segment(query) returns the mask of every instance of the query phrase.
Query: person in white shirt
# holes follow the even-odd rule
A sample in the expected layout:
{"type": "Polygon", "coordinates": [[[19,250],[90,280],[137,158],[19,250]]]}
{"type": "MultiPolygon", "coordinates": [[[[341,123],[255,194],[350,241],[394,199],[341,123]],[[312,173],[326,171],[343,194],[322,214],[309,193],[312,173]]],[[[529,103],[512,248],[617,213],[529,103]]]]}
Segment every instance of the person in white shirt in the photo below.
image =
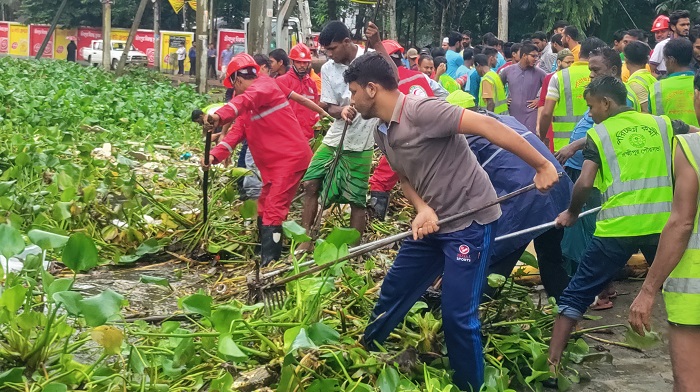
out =
{"type": "Polygon", "coordinates": [[[185,44],[183,43],[182,43],[176,52],[178,63],[178,75],[184,75],[184,62],[186,58],[187,52],[185,48],[185,44]]]}

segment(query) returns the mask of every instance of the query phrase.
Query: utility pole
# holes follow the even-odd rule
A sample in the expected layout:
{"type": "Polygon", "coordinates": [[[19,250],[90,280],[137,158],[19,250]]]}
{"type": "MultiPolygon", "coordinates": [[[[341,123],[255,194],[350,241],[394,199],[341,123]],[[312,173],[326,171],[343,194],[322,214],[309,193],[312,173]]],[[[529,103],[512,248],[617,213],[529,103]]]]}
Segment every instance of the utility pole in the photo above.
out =
{"type": "Polygon", "coordinates": [[[160,72],[161,68],[161,50],[160,23],[160,0],[152,0],[154,9],[154,67],[157,72],[160,72]]]}
{"type": "Polygon", "coordinates": [[[63,0],[59,7],[59,8],[43,41],[35,58],[37,60],[41,58],[46,47],[50,39],[53,34],[59,19],[63,12],[67,4],[67,0],[63,0]]]}
{"type": "Polygon", "coordinates": [[[209,7],[210,22],[209,31],[209,42],[214,44],[215,38],[216,22],[214,10],[214,0],[210,0],[209,7]]]}
{"type": "Polygon", "coordinates": [[[103,67],[105,71],[109,71],[111,66],[110,61],[111,63],[111,6],[112,0],[101,0],[103,5],[103,27],[102,31],[103,41],[103,67]]]}
{"type": "Polygon", "coordinates": [[[499,0],[499,4],[498,11],[499,9],[498,20],[498,38],[504,41],[508,41],[509,7],[509,0],[499,0]]]}
{"type": "Polygon", "coordinates": [[[116,73],[118,76],[122,74],[124,69],[129,52],[142,18],[144,12],[147,4],[149,0],[141,0],[131,27],[127,41],[117,66],[116,73]]]}
{"type": "Polygon", "coordinates": [[[207,53],[208,31],[209,21],[208,0],[199,0],[196,9],[196,48],[197,52],[196,63],[196,83],[198,87],[198,92],[202,94],[206,93],[207,87],[207,53]]]}
{"type": "Polygon", "coordinates": [[[183,6],[183,31],[187,31],[187,25],[186,12],[187,6],[186,1],[185,4],[183,6]]]}
{"type": "Polygon", "coordinates": [[[250,54],[259,53],[267,54],[269,52],[270,44],[271,23],[272,15],[272,0],[257,0],[250,2],[250,20],[248,26],[248,46],[246,49],[250,54]]]}

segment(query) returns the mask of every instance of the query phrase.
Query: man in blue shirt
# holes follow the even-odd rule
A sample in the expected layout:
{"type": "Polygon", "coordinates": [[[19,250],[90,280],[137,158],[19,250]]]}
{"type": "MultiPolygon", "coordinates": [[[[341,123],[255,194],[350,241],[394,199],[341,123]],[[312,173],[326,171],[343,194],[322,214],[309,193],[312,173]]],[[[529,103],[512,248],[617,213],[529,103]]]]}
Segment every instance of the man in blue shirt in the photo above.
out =
{"type": "MultiPolygon", "coordinates": [[[[491,261],[488,272],[508,277],[530,242],[534,240],[542,282],[548,295],[557,300],[568,284],[569,278],[565,269],[560,244],[564,230],[553,228],[546,230],[525,234],[516,237],[494,242],[491,261]]],[[[496,237],[554,221],[558,214],[567,208],[571,198],[573,183],[567,178],[562,178],[548,193],[528,192],[500,204],[502,213],[498,221],[503,223],[496,226],[496,237]]],[[[530,184],[535,172],[523,161],[513,154],[502,149],[482,137],[471,135],[467,135],[469,146],[488,175],[498,195],[503,195],[530,184]]],[[[559,172],[564,170],[540,139],[512,116],[498,115],[488,112],[481,113],[497,119],[517,132],[555,166],[559,172]]],[[[494,290],[485,286],[485,294],[491,296],[494,290]]]]}
{"type": "Polygon", "coordinates": [[[497,37],[492,33],[488,32],[482,37],[482,41],[484,45],[491,47],[496,49],[496,65],[492,69],[495,73],[503,65],[507,62],[504,57],[501,53],[501,43],[497,37]]]}
{"type": "Polygon", "coordinates": [[[446,58],[446,65],[447,67],[446,74],[455,80],[456,78],[458,68],[464,64],[463,56],[460,53],[462,49],[461,46],[461,40],[462,38],[461,33],[455,31],[451,31],[448,37],[448,49],[445,56],[446,58]]]}

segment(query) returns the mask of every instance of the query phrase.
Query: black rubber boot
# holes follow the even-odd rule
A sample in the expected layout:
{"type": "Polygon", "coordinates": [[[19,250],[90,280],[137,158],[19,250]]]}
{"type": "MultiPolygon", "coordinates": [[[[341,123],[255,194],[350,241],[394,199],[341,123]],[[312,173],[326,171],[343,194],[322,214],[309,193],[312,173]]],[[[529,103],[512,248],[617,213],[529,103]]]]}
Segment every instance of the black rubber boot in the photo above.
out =
{"type": "Polygon", "coordinates": [[[374,219],[384,220],[386,216],[388,208],[389,200],[389,193],[387,192],[371,191],[370,196],[369,206],[370,216],[374,219]]]}
{"type": "Polygon", "coordinates": [[[262,226],[261,255],[261,266],[265,266],[273,261],[280,260],[282,249],[282,226],[266,226],[262,226]]]}

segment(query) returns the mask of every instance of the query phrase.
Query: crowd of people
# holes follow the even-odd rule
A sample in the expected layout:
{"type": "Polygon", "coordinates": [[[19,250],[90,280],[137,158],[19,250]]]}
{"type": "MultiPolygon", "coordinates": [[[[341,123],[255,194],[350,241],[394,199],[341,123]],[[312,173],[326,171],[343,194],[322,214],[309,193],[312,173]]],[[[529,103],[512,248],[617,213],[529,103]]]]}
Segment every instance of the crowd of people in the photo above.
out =
{"type": "MultiPolygon", "coordinates": [[[[556,373],[573,329],[588,309],[609,309],[616,294],[612,282],[633,254],[641,252],[652,267],[630,311],[630,324],[640,335],[650,330],[650,316],[656,293],[663,287],[669,324],[671,356],[676,391],[692,391],[700,381],[698,373],[700,341],[700,286],[698,218],[700,138],[697,134],[700,114],[700,77],[695,76],[700,58],[700,26],[691,27],[689,11],[679,10],[657,17],[650,30],[656,42],[652,51],[643,30],[616,31],[610,45],[560,20],[549,33],[535,32],[521,42],[503,42],[489,32],[474,46],[471,32],[451,32],[440,47],[405,49],[394,40],[381,41],[375,24],[368,23],[366,45],[358,45],[342,21],[328,22],[318,39],[328,59],[317,76],[311,67],[311,51],[303,44],[265,54],[232,56],[224,74],[228,103],[193,112],[193,120],[204,124],[205,131],[222,130],[209,160],[213,165],[226,161],[239,143],[244,143],[238,163],[259,173],[257,184],[245,186],[241,193],[258,200],[262,266],[281,258],[282,226],[297,190],[303,189],[302,225],[311,232],[321,217],[318,211],[335,203],[350,204],[350,226],[363,233],[367,218],[384,219],[396,183],[416,210],[412,239],[405,240],[383,282],[378,301],[361,342],[372,350],[385,340],[427,288],[441,276],[443,330],[456,386],[477,391],[483,382],[483,360],[478,310],[488,273],[509,275],[527,245],[534,241],[544,288],[557,301],[559,314],[554,325],[549,354],[550,369],[556,373]],[[537,189],[489,207],[489,201],[534,182],[537,189]],[[556,226],[494,242],[495,237],[554,221],[556,226]],[[325,135],[318,135],[313,125],[328,115],[334,122],[325,135]],[[444,224],[439,221],[474,208],[476,213],[444,224]],[[375,147],[383,154],[372,171],[375,147]],[[578,219],[582,211],[599,208],[598,212],[578,219]],[[315,152],[310,139],[323,138],[315,152]]],[[[545,384],[556,388],[556,377],[545,384]]],[[[299,249],[310,250],[311,242],[299,249]]]]}

